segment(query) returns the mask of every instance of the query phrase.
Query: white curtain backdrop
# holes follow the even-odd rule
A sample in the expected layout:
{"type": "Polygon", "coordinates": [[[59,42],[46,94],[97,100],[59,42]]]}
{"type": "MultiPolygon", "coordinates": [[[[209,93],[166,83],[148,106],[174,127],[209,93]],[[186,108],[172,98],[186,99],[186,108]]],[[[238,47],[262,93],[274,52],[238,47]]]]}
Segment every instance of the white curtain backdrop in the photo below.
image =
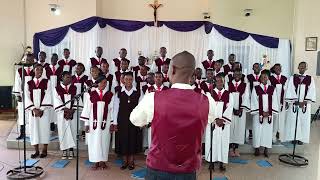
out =
{"type": "Polygon", "coordinates": [[[268,48],[263,46],[258,43],[250,36],[246,39],[242,41],[236,41],[230,40],[224,37],[213,28],[210,34],[206,34],[203,26],[191,32],[180,32],[169,29],[165,26],[159,27],[150,27],[146,26],[139,30],[131,32],[127,32],[116,29],[109,26],[101,29],[98,24],[89,31],[84,33],[79,33],[70,29],[64,39],[57,46],[46,46],[40,40],[40,50],[47,52],[47,60],[49,63],[52,53],[57,53],[60,60],[63,56],[63,48],[69,48],[71,53],[71,58],[76,60],[85,64],[86,68],[86,74],[89,74],[90,58],[95,56],[95,47],[102,46],[104,50],[103,57],[111,62],[113,58],[117,58],[120,48],[126,48],[128,52],[127,58],[131,60],[130,66],[137,65],[138,53],[140,50],[143,55],[150,58],[159,52],[159,48],[163,46],[167,47],[168,53],[168,57],[172,57],[177,53],[186,50],[190,52],[195,56],[197,63],[197,67],[201,67],[201,61],[206,60],[206,53],[209,48],[215,51],[215,59],[223,58],[227,64],[228,59],[228,55],[232,53],[236,55],[237,61],[241,61],[245,73],[251,73],[252,64],[256,62],[261,63],[263,54],[267,54],[271,64],[278,63],[282,64],[284,75],[291,75],[291,66],[290,45],[289,40],[284,39],[280,39],[279,48],[268,48]]]}

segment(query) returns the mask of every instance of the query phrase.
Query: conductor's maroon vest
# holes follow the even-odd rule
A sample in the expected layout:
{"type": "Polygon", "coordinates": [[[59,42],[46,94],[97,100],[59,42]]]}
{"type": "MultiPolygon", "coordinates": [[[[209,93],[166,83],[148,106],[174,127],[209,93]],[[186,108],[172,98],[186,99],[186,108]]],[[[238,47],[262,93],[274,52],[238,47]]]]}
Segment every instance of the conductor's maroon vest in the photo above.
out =
{"type": "Polygon", "coordinates": [[[204,130],[208,122],[209,104],[208,98],[205,95],[197,93],[190,89],[181,89],[173,88],[168,90],[155,93],[154,102],[154,117],[152,121],[152,144],[147,157],[147,166],[153,169],[173,173],[191,173],[200,168],[201,162],[201,141],[204,130]]]}

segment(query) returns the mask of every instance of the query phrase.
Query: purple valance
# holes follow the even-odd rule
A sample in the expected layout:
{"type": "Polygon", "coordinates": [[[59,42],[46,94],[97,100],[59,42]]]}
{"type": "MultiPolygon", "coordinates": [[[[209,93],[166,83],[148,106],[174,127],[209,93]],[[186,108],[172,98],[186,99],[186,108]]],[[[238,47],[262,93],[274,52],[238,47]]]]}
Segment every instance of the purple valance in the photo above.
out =
{"type": "MultiPolygon", "coordinates": [[[[129,32],[138,30],[146,26],[153,26],[153,22],[147,21],[120,20],[112,19],[108,19],[94,16],[69,25],[37,33],[35,33],[33,40],[33,46],[35,55],[40,51],[40,41],[47,46],[54,46],[58,44],[63,40],[67,33],[70,28],[77,32],[86,32],[90,30],[98,23],[100,28],[104,28],[108,25],[114,28],[124,31],[129,32]]],[[[256,42],[262,45],[269,48],[278,48],[279,38],[277,38],[249,33],[242,31],[218,25],[207,21],[159,21],[158,26],[160,27],[164,25],[173,30],[183,32],[193,31],[203,26],[208,35],[211,31],[213,27],[222,35],[230,40],[239,41],[245,40],[250,34],[256,42]]]]}

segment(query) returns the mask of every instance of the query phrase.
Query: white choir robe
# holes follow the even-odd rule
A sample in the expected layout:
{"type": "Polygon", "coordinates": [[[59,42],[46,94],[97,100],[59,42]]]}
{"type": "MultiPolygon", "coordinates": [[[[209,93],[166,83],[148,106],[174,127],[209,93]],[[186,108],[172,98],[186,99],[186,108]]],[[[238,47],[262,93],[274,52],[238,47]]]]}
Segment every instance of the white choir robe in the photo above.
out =
{"type": "MultiPolygon", "coordinates": [[[[13,93],[16,97],[19,96],[22,98],[22,94],[23,94],[21,87],[22,85],[22,81],[19,73],[18,70],[17,70],[15,74],[15,80],[14,85],[12,91],[13,93]]],[[[23,112],[24,114],[23,106],[23,102],[21,101],[22,102],[17,102],[17,106],[18,116],[17,121],[18,125],[23,125],[23,112]]],[[[25,92],[29,90],[26,89],[27,82],[31,80],[32,80],[32,76],[29,76],[25,75],[25,89],[24,87],[25,92]]],[[[28,124],[28,118],[26,115],[26,124],[28,124]]],[[[24,68],[27,69],[27,67],[24,68]]],[[[31,69],[32,71],[32,66],[31,69]]],[[[27,107],[26,105],[25,107],[27,107]]]]}
{"type": "MultiPolygon", "coordinates": [[[[100,128],[103,120],[103,116],[104,112],[105,102],[101,101],[98,101],[97,106],[97,127],[94,131],[93,126],[94,119],[93,108],[93,104],[90,100],[90,96],[86,96],[87,100],[85,101],[89,103],[84,104],[84,106],[83,110],[81,114],[81,120],[85,121],[85,125],[90,127],[89,128],[89,133],[86,133],[86,138],[88,146],[88,150],[89,160],[91,162],[95,162],[108,161],[108,157],[110,144],[111,135],[110,130],[111,121],[113,121],[113,106],[114,96],[113,96],[111,101],[108,106],[108,116],[106,120],[106,126],[104,130],[100,128]]],[[[104,95],[107,91],[107,89],[106,88],[103,92],[104,95]]]]}
{"type": "MultiPolygon", "coordinates": [[[[50,92],[52,92],[52,103],[54,103],[55,92],[55,88],[57,85],[57,76],[55,75],[51,75],[50,77],[51,87],[54,89],[50,92]]],[[[57,124],[57,115],[54,109],[54,107],[50,108],[50,115],[51,113],[50,117],[51,115],[50,121],[51,119],[51,123],[53,123],[57,124]]]]}
{"type": "Polygon", "coordinates": [[[50,140],[50,109],[52,106],[52,96],[51,98],[52,93],[51,92],[50,81],[48,81],[48,86],[43,99],[41,103],[41,90],[39,89],[34,89],[33,92],[33,101],[31,101],[30,92],[29,93],[27,89],[29,89],[28,84],[26,84],[26,98],[25,102],[26,112],[26,118],[28,119],[29,125],[30,141],[31,145],[45,144],[49,144],[50,140]],[[32,115],[32,110],[35,108],[39,109],[44,111],[42,117],[36,117],[32,115]]]}
{"type": "Polygon", "coordinates": [[[234,104],[234,109],[239,110],[239,108],[242,108],[243,109],[241,117],[238,116],[233,114],[232,117],[232,122],[230,126],[230,143],[243,144],[244,144],[245,140],[246,122],[247,116],[247,112],[251,111],[250,110],[250,102],[249,93],[250,89],[249,84],[247,84],[246,89],[243,95],[242,96],[242,102],[243,103],[239,104],[239,92],[232,92],[231,95],[233,96],[234,104]]]}
{"type": "Polygon", "coordinates": [[[276,134],[278,131],[279,133],[279,140],[282,142],[286,141],[285,140],[285,134],[286,128],[285,130],[286,115],[287,109],[286,111],[285,99],[284,101],[286,94],[287,91],[288,79],[284,86],[283,106],[281,109],[281,100],[282,84],[277,84],[275,88],[275,92],[276,90],[278,101],[277,99],[279,109],[279,113],[275,115],[274,114],[273,124],[273,128],[274,138],[276,134]]]}
{"type": "Polygon", "coordinates": [[[285,136],[285,140],[288,141],[293,141],[294,139],[296,120],[297,113],[298,113],[298,119],[297,128],[296,139],[305,143],[309,143],[310,136],[311,116],[311,104],[315,102],[316,100],[316,92],[314,80],[311,76],[311,83],[308,90],[307,94],[305,96],[305,85],[300,85],[301,87],[300,93],[300,97],[298,97],[299,87],[296,93],[295,88],[293,81],[294,77],[291,77],[288,83],[288,87],[286,95],[286,100],[289,104],[289,107],[287,113],[287,120],[285,126],[286,133],[285,136]],[[293,112],[294,107],[296,109],[293,104],[294,102],[298,100],[299,98],[299,102],[306,101],[307,103],[306,110],[304,113],[300,107],[298,110],[298,112],[293,112]]]}
{"type": "MultiPolygon", "coordinates": [[[[54,106],[57,116],[57,124],[59,139],[60,146],[60,150],[67,150],[67,149],[76,147],[76,142],[77,128],[76,130],[77,122],[77,116],[76,111],[74,112],[72,120],[66,120],[64,117],[64,108],[71,108],[76,109],[76,107],[71,107],[71,103],[69,103],[65,105],[62,104],[64,104],[61,98],[55,90],[54,105],[54,106]]],[[[65,102],[69,101],[71,99],[71,95],[69,94],[64,94],[64,98],[65,102]]]]}
{"type": "MultiPolygon", "coordinates": [[[[215,111],[215,117],[225,119],[225,123],[224,128],[223,130],[222,127],[218,127],[214,121],[212,125],[216,125],[212,133],[212,162],[219,162],[228,163],[229,142],[230,138],[230,120],[232,119],[233,107],[234,101],[232,96],[230,94],[229,98],[229,102],[225,111],[223,113],[223,102],[215,101],[216,106],[215,111]],[[226,117],[227,119],[223,118],[226,117]]],[[[207,125],[205,133],[205,160],[209,162],[210,162],[210,140],[211,138],[210,133],[211,127],[211,123],[207,125]]]]}
{"type": "MultiPolygon", "coordinates": [[[[272,110],[271,121],[270,125],[268,122],[268,118],[264,118],[262,124],[260,123],[259,108],[259,101],[258,96],[254,87],[252,91],[251,100],[251,113],[253,116],[253,129],[252,127],[253,133],[253,147],[255,148],[264,147],[268,148],[272,148],[273,127],[273,123],[275,115],[277,115],[279,109],[278,104],[278,99],[276,91],[275,90],[272,96],[272,110]]],[[[267,112],[269,111],[268,106],[268,102],[264,102],[269,100],[268,99],[263,97],[263,101],[262,103],[264,111],[267,112]]],[[[261,87],[264,88],[263,84],[260,84],[261,87]]],[[[268,87],[270,86],[269,84],[268,87]]]]}

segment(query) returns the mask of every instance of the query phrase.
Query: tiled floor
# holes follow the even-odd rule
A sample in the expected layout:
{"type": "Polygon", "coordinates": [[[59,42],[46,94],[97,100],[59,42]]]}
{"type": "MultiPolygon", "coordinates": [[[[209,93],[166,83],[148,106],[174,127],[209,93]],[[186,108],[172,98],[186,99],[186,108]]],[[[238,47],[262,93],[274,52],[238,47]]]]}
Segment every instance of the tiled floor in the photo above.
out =
{"type": "MultiPolygon", "coordinates": [[[[278,159],[278,156],[274,154],[268,159],[272,164],[273,166],[269,168],[263,168],[256,165],[256,161],[263,158],[264,157],[256,158],[251,155],[243,155],[241,158],[249,160],[249,163],[244,165],[236,164],[228,164],[227,171],[223,174],[215,171],[214,176],[226,176],[230,180],[315,180],[320,179],[319,163],[320,121],[312,125],[311,143],[306,146],[304,154],[309,160],[309,166],[302,168],[291,167],[281,164],[278,159]]],[[[111,155],[109,163],[109,170],[99,171],[93,171],[87,168],[84,164],[84,162],[87,158],[86,152],[80,152],[80,179],[84,180],[91,179],[97,180],[101,179],[108,180],[128,180],[133,179],[129,170],[122,171],[113,163],[116,157],[111,155]]],[[[0,179],[6,179],[6,172],[12,168],[18,166],[19,159],[19,150],[8,150],[6,147],[6,139],[12,127],[16,123],[13,121],[4,121],[0,120],[0,179]]],[[[45,173],[42,179],[64,180],[65,179],[75,179],[75,169],[76,161],[74,160],[63,169],[57,169],[50,167],[56,160],[60,159],[60,151],[51,151],[48,158],[42,160],[37,164],[45,169],[45,173]]],[[[204,163],[202,168],[198,173],[198,180],[209,180],[209,174],[206,163],[204,163]]],[[[137,169],[144,167],[144,157],[139,155],[137,162],[137,169]]],[[[27,157],[29,157],[32,152],[28,150],[27,157]]],[[[22,150],[20,156],[22,159],[22,150]]]]}

